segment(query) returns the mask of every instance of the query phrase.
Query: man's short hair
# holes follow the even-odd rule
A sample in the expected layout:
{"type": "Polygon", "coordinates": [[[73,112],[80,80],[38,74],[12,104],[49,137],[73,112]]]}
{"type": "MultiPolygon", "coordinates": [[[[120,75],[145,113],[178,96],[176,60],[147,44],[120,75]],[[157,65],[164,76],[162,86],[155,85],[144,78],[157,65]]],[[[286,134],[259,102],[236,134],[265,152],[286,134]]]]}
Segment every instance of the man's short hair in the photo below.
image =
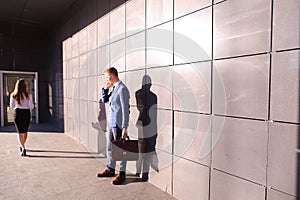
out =
{"type": "Polygon", "coordinates": [[[118,77],[118,73],[117,69],[113,67],[110,67],[108,68],[103,72],[109,74],[113,74],[118,77]]]}

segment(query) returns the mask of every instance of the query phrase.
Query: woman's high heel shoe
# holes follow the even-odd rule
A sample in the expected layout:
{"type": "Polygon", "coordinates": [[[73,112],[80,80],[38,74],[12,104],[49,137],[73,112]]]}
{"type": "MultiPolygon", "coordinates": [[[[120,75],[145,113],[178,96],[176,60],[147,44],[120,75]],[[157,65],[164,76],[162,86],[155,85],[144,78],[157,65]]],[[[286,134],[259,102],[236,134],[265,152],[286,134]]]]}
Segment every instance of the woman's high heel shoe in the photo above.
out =
{"type": "Polygon", "coordinates": [[[20,146],[21,156],[26,156],[26,149],[21,147],[20,146]]]}

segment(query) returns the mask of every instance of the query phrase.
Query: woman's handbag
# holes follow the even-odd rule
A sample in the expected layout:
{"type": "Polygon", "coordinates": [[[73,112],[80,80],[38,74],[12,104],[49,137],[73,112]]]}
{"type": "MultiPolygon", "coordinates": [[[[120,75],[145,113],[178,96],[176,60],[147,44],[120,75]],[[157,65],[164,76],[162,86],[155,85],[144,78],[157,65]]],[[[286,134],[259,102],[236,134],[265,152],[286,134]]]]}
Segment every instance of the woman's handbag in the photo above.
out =
{"type": "Polygon", "coordinates": [[[128,136],[127,139],[115,140],[112,141],[112,160],[115,161],[135,161],[139,159],[138,142],[138,140],[130,140],[128,136]]]}

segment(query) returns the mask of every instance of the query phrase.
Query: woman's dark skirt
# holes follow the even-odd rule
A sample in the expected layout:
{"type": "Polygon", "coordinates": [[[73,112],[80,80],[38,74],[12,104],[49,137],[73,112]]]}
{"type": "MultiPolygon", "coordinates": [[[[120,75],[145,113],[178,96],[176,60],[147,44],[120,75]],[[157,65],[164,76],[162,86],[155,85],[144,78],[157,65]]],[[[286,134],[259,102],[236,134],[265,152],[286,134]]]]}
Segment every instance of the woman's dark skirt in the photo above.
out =
{"type": "Polygon", "coordinates": [[[14,120],[15,126],[19,134],[20,133],[27,133],[28,131],[31,115],[30,109],[21,109],[17,108],[16,110],[15,108],[14,120]]]}

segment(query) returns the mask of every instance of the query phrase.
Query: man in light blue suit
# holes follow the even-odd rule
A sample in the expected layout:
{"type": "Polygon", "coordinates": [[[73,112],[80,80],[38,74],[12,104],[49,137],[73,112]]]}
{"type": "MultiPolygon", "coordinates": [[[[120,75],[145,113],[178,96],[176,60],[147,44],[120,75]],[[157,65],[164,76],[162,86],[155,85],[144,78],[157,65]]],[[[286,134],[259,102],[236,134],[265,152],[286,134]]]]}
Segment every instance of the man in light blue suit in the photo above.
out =
{"type": "MultiPolygon", "coordinates": [[[[115,172],[116,162],[112,160],[112,150],[111,152],[112,144],[111,140],[119,140],[127,137],[127,131],[129,120],[129,93],[128,89],[123,82],[119,80],[118,71],[114,67],[110,67],[104,71],[105,76],[107,81],[105,86],[102,90],[102,102],[109,103],[109,107],[107,121],[108,129],[107,158],[108,160],[107,167],[102,173],[98,173],[98,177],[110,177],[115,176],[115,172]]],[[[127,161],[121,161],[120,166],[119,174],[114,178],[112,183],[117,185],[122,183],[125,179],[127,161]]]]}

